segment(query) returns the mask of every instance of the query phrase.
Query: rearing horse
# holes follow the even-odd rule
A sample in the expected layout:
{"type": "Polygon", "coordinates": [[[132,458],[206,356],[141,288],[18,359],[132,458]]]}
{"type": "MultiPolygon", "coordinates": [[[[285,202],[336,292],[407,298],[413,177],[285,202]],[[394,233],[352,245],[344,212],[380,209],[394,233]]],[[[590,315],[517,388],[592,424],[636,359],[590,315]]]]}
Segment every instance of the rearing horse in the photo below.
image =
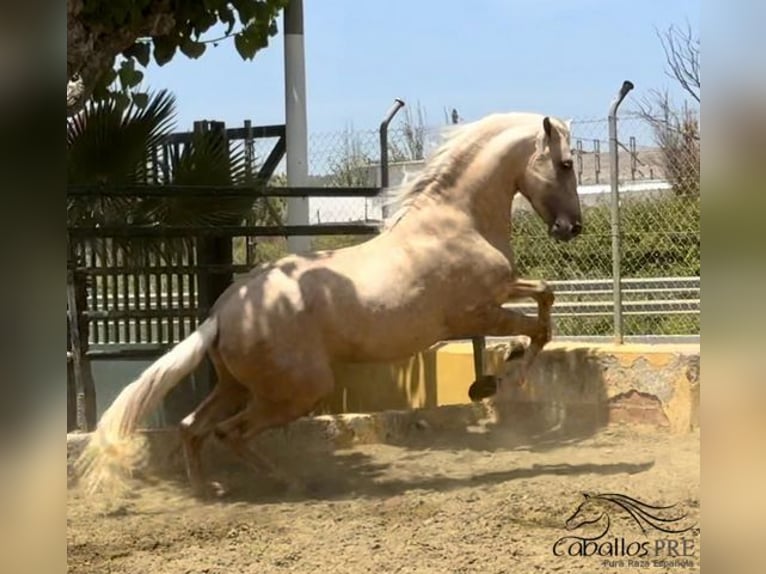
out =
{"type": "Polygon", "coordinates": [[[199,328],[145,370],[137,380],[126,386],[102,417],[84,455],[85,469],[95,480],[107,468],[128,468],[135,464],[131,438],[142,419],[160,404],[161,399],[208,355],[216,369],[217,383],[198,408],[181,422],[180,429],[188,477],[195,489],[204,487],[199,448],[211,432],[245,458],[252,454],[245,444],[264,429],[284,425],[309,413],[334,387],[333,365],[338,362],[384,361],[408,357],[444,339],[482,335],[497,336],[527,335],[531,341],[523,358],[525,370],[550,338],[550,312],[554,297],[546,283],[518,278],[511,243],[511,204],[517,192],[526,197],[556,240],[570,240],[582,232],[581,211],[571,153],[569,123],[534,113],[492,114],[478,121],[453,128],[422,172],[399,191],[400,208],[378,236],[352,247],[306,255],[293,255],[260,267],[233,283],[219,298],[199,328]],[[517,298],[534,298],[538,307],[537,319],[503,307],[504,303],[517,298]]]}

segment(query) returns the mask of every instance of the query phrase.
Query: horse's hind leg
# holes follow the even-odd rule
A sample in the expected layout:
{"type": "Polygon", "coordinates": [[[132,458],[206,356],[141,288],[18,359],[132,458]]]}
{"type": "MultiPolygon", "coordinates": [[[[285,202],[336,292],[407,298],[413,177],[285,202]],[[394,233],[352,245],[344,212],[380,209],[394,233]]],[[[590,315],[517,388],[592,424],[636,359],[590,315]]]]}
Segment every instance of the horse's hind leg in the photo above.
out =
{"type": "Polygon", "coordinates": [[[199,493],[204,492],[204,479],[201,458],[201,449],[206,438],[212,431],[216,423],[224,418],[237,407],[237,403],[229,392],[217,385],[196,410],[183,419],[179,426],[181,440],[187,477],[194,490],[199,493]]]}
{"type": "Polygon", "coordinates": [[[239,410],[246,404],[247,396],[247,390],[239,385],[228,372],[215,354],[211,353],[211,358],[217,374],[217,382],[210,394],[204,399],[197,409],[182,420],[179,426],[187,476],[194,490],[200,493],[204,491],[204,480],[200,452],[205,439],[214,429],[215,425],[239,410]]]}
{"type": "MultiPolygon", "coordinates": [[[[230,448],[248,464],[261,470],[265,469],[294,487],[298,486],[296,482],[278,469],[266,456],[247,445],[255,436],[267,429],[282,426],[310,413],[322,398],[330,392],[334,385],[334,376],[329,366],[319,366],[317,361],[313,368],[307,369],[305,364],[297,368],[295,373],[284,373],[280,376],[273,378],[274,383],[279,385],[281,395],[277,400],[264,398],[254,393],[243,411],[217,425],[214,432],[219,439],[228,444],[230,448]]],[[[261,388],[266,381],[262,381],[261,388]]]]}
{"type": "Polygon", "coordinates": [[[251,421],[263,420],[263,415],[269,410],[251,406],[233,416],[215,429],[216,437],[230,448],[233,453],[245,464],[260,473],[265,472],[286,483],[293,487],[298,485],[283,472],[268,458],[251,445],[247,444],[249,440],[255,436],[253,429],[258,428],[262,431],[269,427],[278,426],[283,423],[270,424],[267,428],[257,424],[251,426],[251,421]]]}

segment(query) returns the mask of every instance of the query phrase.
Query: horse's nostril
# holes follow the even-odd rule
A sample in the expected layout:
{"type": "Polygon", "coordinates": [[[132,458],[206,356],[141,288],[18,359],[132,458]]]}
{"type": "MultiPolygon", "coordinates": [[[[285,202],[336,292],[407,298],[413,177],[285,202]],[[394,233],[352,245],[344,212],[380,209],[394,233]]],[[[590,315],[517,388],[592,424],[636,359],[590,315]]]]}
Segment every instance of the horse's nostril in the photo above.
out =
{"type": "Polygon", "coordinates": [[[582,224],[578,222],[575,222],[572,226],[572,235],[576,236],[580,234],[582,231],[582,224]]]}

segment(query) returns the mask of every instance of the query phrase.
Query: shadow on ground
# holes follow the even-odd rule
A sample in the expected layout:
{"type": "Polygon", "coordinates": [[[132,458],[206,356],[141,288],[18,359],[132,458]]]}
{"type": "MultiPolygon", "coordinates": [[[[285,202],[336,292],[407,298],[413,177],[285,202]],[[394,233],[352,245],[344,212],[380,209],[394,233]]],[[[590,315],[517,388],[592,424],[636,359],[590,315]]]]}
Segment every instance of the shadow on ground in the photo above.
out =
{"type": "MultiPolygon", "coordinates": [[[[503,384],[498,395],[484,405],[469,409],[458,406],[397,413],[390,432],[381,437],[382,444],[370,444],[342,449],[335,448],[318,433],[290,438],[290,428],[271,430],[253,444],[282,470],[302,485],[299,491],[288,491],[284,483],[263,472],[247,467],[212,437],[202,454],[210,479],[222,483],[228,492],[220,501],[273,502],[391,496],[415,490],[447,491],[473,485],[483,486],[542,476],[637,474],[649,470],[654,462],[629,460],[577,459],[576,463],[562,463],[554,451],[579,445],[603,430],[608,421],[608,405],[601,364],[585,349],[548,351],[545,361],[538,364],[525,385],[518,385],[517,361],[501,365],[503,384]],[[541,456],[551,452],[551,463],[541,456]]],[[[172,447],[152,459],[164,461],[162,468],[155,468],[147,478],[150,482],[167,481],[182,491],[189,490],[179,449],[172,447]]],[[[587,449],[610,446],[607,439],[588,442],[587,449]]]]}
{"type": "MultiPolygon", "coordinates": [[[[472,486],[484,486],[544,476],[604,475],[635,474],[647,471],[654,465],[653,461],[626,459],[613,461],[597,453],[598,449],[611,447],[609,436],[589,441],[607,426],[608,407],[601,366],[585,349],[576,351],[550,351],[544,366],[534,371],[526,385],[520,386],[515,378],[515,363],[505,365],[504,384],[499,395],[487,404],[468,409],[463,406],[443,407],[398,413],[382,443],[338,449],[319,437],[290,438],[290,428],[273,430],[255,445],[279,467],[302,484],[300,492],[287,492],[284,484],[263,473],[244,467],[240,461],[212,440],[204,454],[211,478],[224,484],[229,491],[223,501],[274,502],[392,496],[418,490],[442,492],[472,486]],[[557,455],[555,450],[580,446],[595,453],[591,459],[580,457],[573,463],[565,463],[567,454],[557,455]]],[[[183,490],[189,489],[181,470],[180,456],[177,452],[173,471],[161,473],[163,480],[170,480],[183,490]]]]}
{"type": "MultiPolygon", "coordinates": [[[[489,486],[507,482],[545,476],[641,474],[653,467],[654,461],[632,461],[560,463],[532,463],[520,460],[515,465],[512,453],[488,466],[479,463],[482,457],[493,456],[489,453],[466,452],[455,437],[451,449],[438,452],[428,448],[418,449],[411,445],[407,448],[384,445],[372,445],[340,450],[314,450],[298,449],[279,455],[268,453],[279,469],[302,485],[299,491],[290,491],[285,483],[268,474],[242,465],[238,459],[222,452],[206,459],[209,478],[223,484],[227,491],[224,497],[206,501],[213,503],[228,503],[239,502],[266,503],[314,500],[339,500],[351,498],[384,498],[418,490],[445,492],[460,488],[489,486]]],[[[150,483],[167,482],[182,491],[190,490],[186,478],[176,464],[169,468],[158,470],[145,479],[150,483]]]]}

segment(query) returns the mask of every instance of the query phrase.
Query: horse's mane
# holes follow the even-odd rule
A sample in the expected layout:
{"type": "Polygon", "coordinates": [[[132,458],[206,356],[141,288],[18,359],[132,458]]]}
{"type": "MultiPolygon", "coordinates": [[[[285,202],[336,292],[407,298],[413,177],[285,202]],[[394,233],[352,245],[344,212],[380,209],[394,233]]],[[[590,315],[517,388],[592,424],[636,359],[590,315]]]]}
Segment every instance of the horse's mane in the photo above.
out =
{"type": "Polygon", "coordinates": [[[608,493],[590,496],[591,500],[602,500],[613,504],[621,508],[629,514],[639,526],[644,533],[646,533],[644,522],[656,529],[668,533],[681,533],[689,530],[694,527],[692,526],[676,530],[665,527],[661,523],[675,523],[687,517],[685,513],[680,516],[665,517],[658,515],[655,511],[672,509],[677,505],[663,506],[658,506],[650,505],[628,496],[620,494],[608,493]]]}
{"type": "Polygon", "coordinates": [[[498,129],[525,124],[538,127],[543,116],[536,113],[515,112],[502,114],[493,114],[472,122],[446,126],[440,129],[437,138],[437,147],[431,155],[425,158],[425,167],[413,177],[405,173],[405,177],[400,185],[389,188],[383,192],[384,204],[393,214],[384,220],[382,227],[388,230],[395,225],[410,208],[417,197],[434,183],[450,184],[455,182],[469,167],[477,150],[491,139],[489,133],[498,129]]]}
{"type": "Polygon", "coordinates": [[[474,129],[476,122],[452,125],[441,128],[437,135],[438,144],[436,148],[429,156],[424,158],[425,167],[413,176],[406,172],[400,185],[391,187],[384,191],[384,205],[392,210],[392,214],[383,221],[383,228],[391,228],[398,222],[414,201],[430,184],[435,181],[439,173],[448,169],[450,165],[457,162],[457,154],[454,153],[456,144],[465,133],[474,129]]]}

